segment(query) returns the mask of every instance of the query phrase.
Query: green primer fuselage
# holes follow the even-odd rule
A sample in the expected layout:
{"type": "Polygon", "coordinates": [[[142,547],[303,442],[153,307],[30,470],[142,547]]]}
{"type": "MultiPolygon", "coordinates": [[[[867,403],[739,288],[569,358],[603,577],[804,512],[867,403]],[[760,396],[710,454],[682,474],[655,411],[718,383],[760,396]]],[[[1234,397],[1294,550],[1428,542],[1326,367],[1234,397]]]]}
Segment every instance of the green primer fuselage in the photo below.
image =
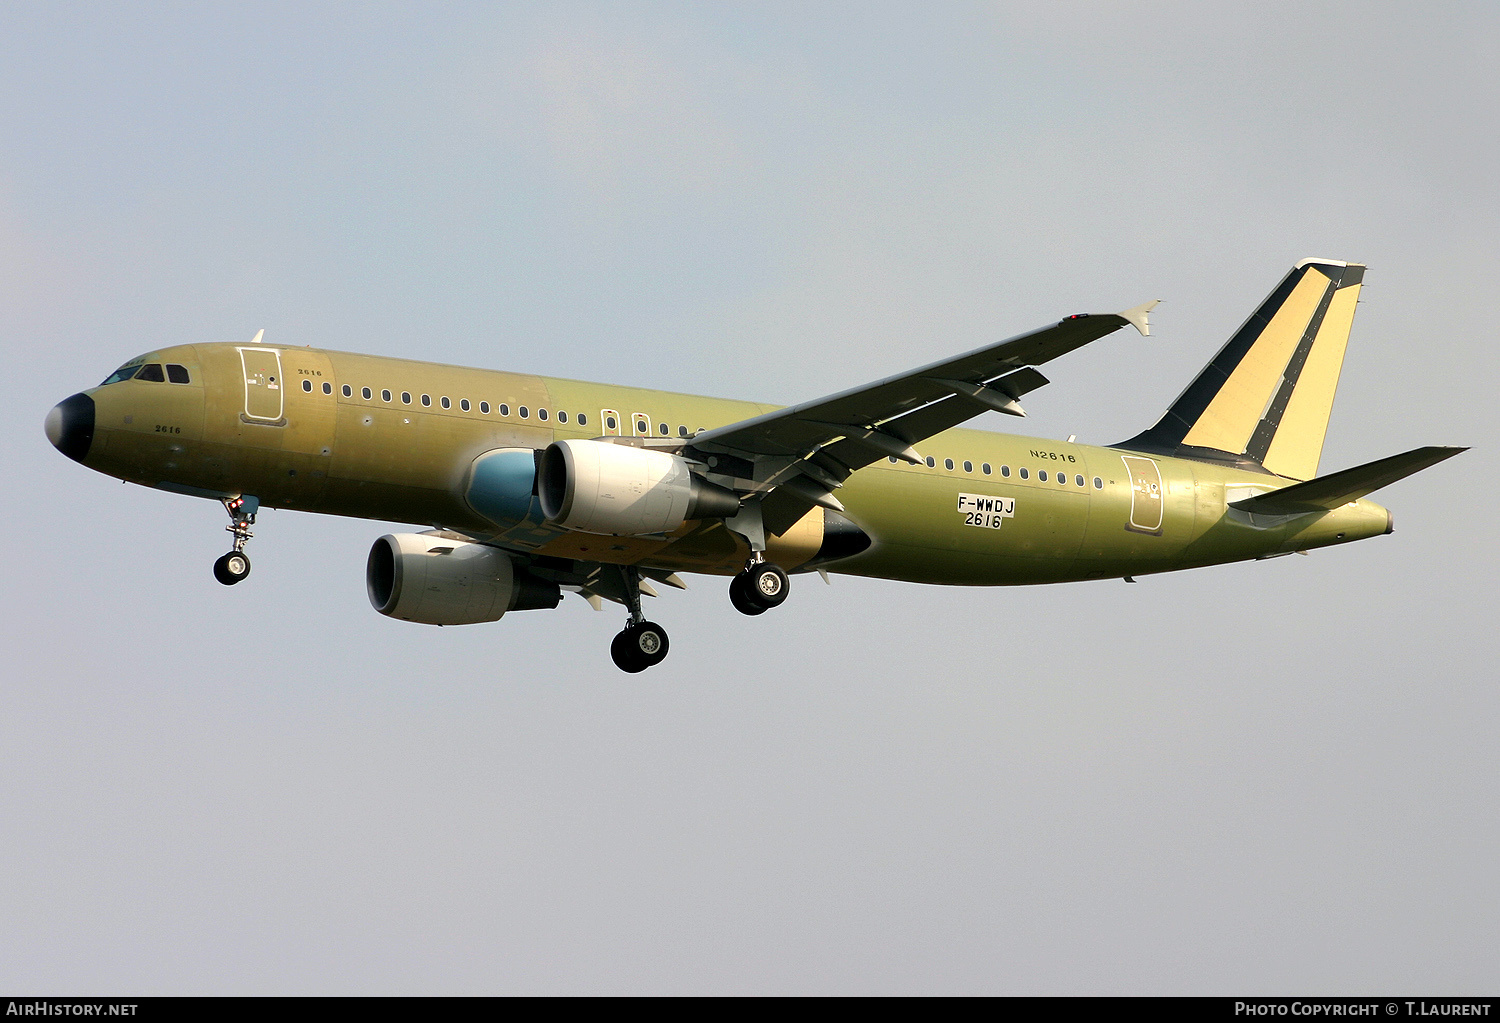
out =
{"type": "MultiPolygon", "coordinates": [[[[667,439],[743,420],[775,409],[769,405],[313,349],[216,343],[172,347],[131,361],[184,364],[192,375],[189,385],[129,380],[85,391],[96,404],[94,437],[85,465],[139,484],[208,497],[253,493],[266,506],[454,529],[535,554],[731,576],[744,565],[748,547],[719,522],[690,522],[669,537],[605,537],[535,524],[508,533],[473,510],[463,496],[473,459],[497,448],[542,449],[555,440],[592,438],[611,433],[667,439]],[[277,352],[279,410],[249,410],[242,350],[277,352]]],[[[884,460],[854,473],[836,494],[848,514],[874,541],[868,551],[828,566],[830,571],[929,583],[1007,585],[1128,576],[1265,557],[1388,533],[1391,518],[1383,507],[1363,499],[1331,511],[1288,516],[1246,515],[1228,504],[1295,481],[1250,469],[971,429],[953,429],[916,445],[934,466],[884,460]]],[[[822,511],[816,508],[806,520],[769,544],[768,557],[790,569],[807,562],[822,541],[822,511]]]]}

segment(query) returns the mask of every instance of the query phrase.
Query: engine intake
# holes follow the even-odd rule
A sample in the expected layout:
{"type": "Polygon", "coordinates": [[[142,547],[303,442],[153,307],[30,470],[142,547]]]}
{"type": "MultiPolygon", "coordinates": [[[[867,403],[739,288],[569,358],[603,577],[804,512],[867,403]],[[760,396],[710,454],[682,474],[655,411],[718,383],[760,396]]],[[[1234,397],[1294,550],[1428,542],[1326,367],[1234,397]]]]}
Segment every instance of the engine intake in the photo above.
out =
{"type": "Polygon", "coordinates": [[[599,441],[568,440],[552,443],[543,454],[538,489],[542,512],[548,520],[566,528],[584,532],[620,536],[670,532],[691,519],[728,517],[737,513],[741,500],[732,492],[693,475],[685,458],[665,452],[599,441]]]}
{"type": "Polygon", "coordinates": [[[388,534],[377,539],[371,549],[366,568],[367,590],[372,606],[382,614],[402,620],[437,625],[461,625],[499,620],[507,611],[555,608],[562,598],[557,584],[531,576],[506,552],[480,544],[425,534],[388,534]]]}

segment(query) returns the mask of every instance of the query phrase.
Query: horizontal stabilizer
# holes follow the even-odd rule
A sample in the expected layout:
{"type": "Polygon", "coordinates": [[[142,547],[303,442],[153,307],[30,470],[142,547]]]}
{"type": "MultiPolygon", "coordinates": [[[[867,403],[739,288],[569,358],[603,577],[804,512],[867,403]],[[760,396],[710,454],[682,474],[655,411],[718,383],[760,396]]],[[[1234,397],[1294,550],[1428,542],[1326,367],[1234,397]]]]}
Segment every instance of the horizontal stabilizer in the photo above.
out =
{"type": "Polygon", "coordinates": [[[1271,514],[1295,514],[1318,510],[1330,510],[1359,499],[1373,492],[1464,451],[1466,447],[1427,446],[1233,503],[1232,507],[1247,512],[1271,514]]]}

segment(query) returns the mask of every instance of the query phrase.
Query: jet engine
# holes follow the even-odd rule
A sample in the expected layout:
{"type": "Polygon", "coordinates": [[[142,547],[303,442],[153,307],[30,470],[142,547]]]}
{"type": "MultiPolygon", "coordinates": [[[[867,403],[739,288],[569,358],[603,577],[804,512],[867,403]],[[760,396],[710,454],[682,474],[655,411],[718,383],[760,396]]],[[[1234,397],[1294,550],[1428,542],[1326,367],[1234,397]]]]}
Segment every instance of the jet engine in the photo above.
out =
{"type": "Polygon", "coordinates": [[[439,625],[457,625],[496,621],[508,611],[556,607],[562,598],[558,584],[533,577],[506,552],[477,543],[428,534],[387,534],[374,542],[367,561],[366,579],[369,599],[378,612],[400,620],[439,625]]]}
{"type": "Polygon", "coordinates": [[[686,459],[663,451],[591,440],[566,440],[552,443],[543,453],[537,491],[545,518],[565,528],[585,532],[620,536],[670,532],[688,520],[733,516],[739,509],[740,499],[732,492],[693,475],[686,459]]]}

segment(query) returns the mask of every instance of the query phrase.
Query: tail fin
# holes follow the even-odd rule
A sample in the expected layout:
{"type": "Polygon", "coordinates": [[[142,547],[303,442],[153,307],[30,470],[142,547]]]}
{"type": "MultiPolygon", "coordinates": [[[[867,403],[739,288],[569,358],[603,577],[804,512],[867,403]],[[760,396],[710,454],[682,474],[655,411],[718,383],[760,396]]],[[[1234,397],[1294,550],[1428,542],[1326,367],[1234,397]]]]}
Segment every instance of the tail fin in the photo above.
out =
{"type": "Polygon", "coordinates": [[[1299,262],[1152,428],[1117,446],[1125,448],[1257,468],[1297,480],[1315,478],[1365,266],[1323,259],[1305,259],[1299,262]]]}

